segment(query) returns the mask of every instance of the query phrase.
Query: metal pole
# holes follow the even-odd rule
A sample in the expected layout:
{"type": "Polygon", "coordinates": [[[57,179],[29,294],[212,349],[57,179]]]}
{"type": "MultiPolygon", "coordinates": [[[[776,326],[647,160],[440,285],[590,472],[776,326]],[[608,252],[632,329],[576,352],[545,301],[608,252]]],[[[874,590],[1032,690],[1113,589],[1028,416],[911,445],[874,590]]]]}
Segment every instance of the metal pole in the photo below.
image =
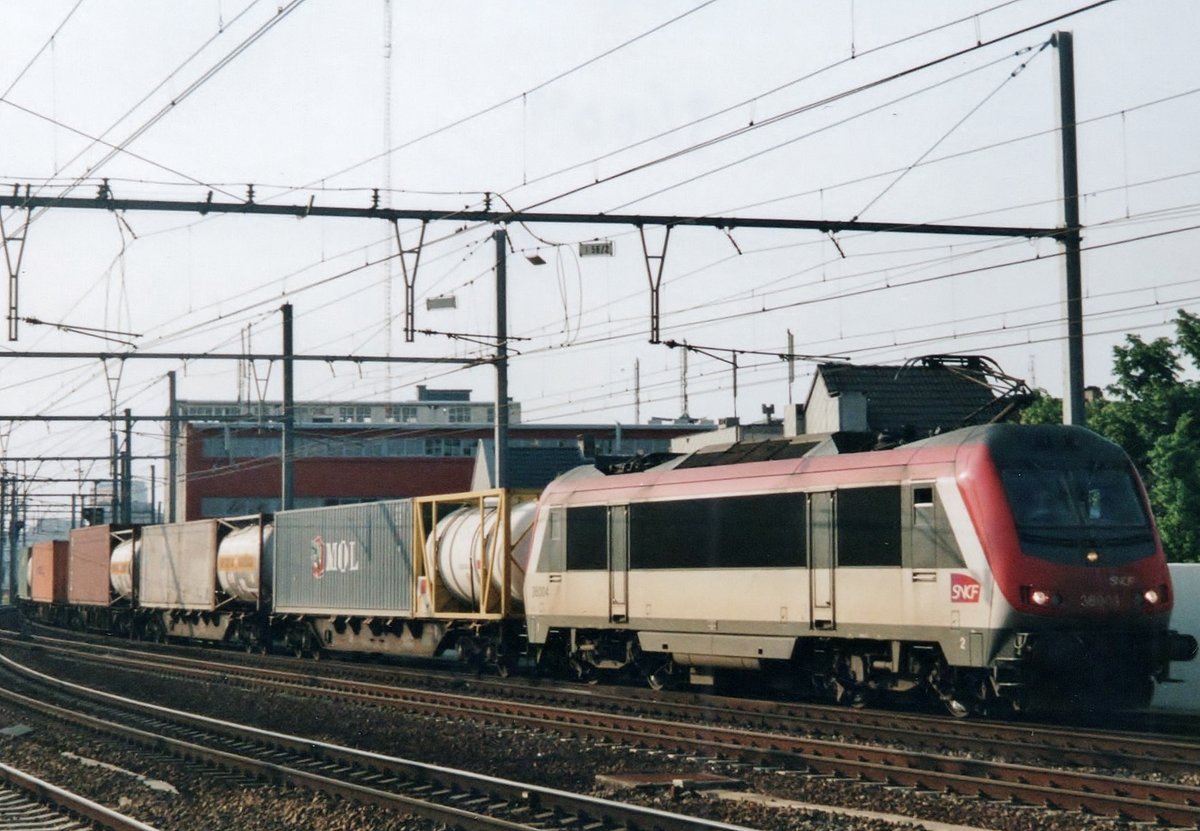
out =
{"type": "MultiPolygon", "coordinates": [[[[7,494],[8,482],[8,476],[0,476],[0,560],[4,559],[6,548],[4,544],[6,537],[4,533],[6,526],[3,508],[7,494]]],[[[8,601],[10,605],[15,605],[17,593],[15,579],[16,571],[15,558],[8,557],[7,566],[3,573],[8,575],[9,584],[8,601]]]]}
{"type": "Polygon", "coordinates": [[[294,500],[294,471],[293,467],[294,451],[294,416],[293,343],[292,305],[284,304],[281,309],[283,317],[283,341],[282,345],[283,363],[283,417],[281,449],[281,510],[291,510],[294,500]]]}
{"type": "Polygon", "coordinates": [[[506,233],[502,228],[493,232],[496,248],[496,333],[497,340],[496,363],[496,395],[494,425],[495,463],[495,485],[500,489],[508,486],[508,433],[509,421],[508,398],[507,319],[506,233]]]}
{"type": "Polygon", "coordinates": [[[1067,363],[1066,388],[1063,400],[1063,423],[1073,425],[1084,425],[1084,379],[1081,244],[1073,54],[1073,37],[1071,32],[1055,32],[1052,41],[1058,50],[1063,183],[1064,229],[1062,241],[1065,251],[1065,282],[1064,286],[1067,320],[1067,363]]]}
{"type": "Polygon", "coordinates": [[[117,522],[119,503],[119,443],[114,412],[114,418],[111,422],[110,435],[110,448],[111,458],[110,462],[111,490],[108,518],[109,522],[117,522]]]}
{"type": "Polygon", "coordinates": [[[128,524],[132,521],[132,420],[130,409],[125,409],[124,413],[125,419],[125,443],[122,458],[121,511],[121,522],[128,524]]]}
{"type": "MultiPolygon", "coordinates": [[[[10,479],[9,495],[11,506],[9,529],[9,555],[10,577],[16,574],[18,543],[21,529],[18,525],[17,481],[14,477],[10,479]]],[[[10,596],[16,593],[15,589],[16,585],[15,580],[10,585],[10,596]]],[[[1,505],[0,510],[4,510],[1,505]]]]}
{"type": "Polygon", "coordinates": [[[177,477],[178,473],[179,435],[179,427],[177,405],[176,375],[174,371],[168,371],[169,400],[169,437],[167,494],[168,506],[168,521],[172,523],[176,522],[177,477]]]}
{"type": "Polygon", "coordinates": [[[156,469],[154,465],[150,466],[150,495],[149,499],[150,513],[150,523],[157,523],[158,519],[156,505],[156,469]]]}

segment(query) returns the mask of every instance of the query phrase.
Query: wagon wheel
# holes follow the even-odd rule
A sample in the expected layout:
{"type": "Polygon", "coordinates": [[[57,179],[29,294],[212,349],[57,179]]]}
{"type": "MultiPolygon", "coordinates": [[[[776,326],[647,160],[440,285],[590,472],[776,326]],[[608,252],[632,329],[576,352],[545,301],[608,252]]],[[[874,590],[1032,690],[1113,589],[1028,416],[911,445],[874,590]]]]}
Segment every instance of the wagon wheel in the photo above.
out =
{"type": "Polygon", "coordinates": [[[166,631],[161,618],[154,616],[147,621],[144,632],[144,639],[153,643],[166,643],[166,631]]]}

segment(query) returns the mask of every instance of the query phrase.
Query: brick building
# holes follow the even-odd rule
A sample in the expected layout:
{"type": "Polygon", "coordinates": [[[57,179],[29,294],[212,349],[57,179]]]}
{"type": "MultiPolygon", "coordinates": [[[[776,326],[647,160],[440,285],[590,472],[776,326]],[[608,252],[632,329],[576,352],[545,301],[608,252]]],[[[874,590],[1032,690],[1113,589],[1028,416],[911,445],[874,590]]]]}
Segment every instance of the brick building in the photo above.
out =
{"type": "MultiPolygon", "coordinates": [[[[469,391],[418,389],[418,399],[410,402],[297,402],[294,434],[294,508],[302,508],[470,490],[481,440],[493,439],[494,404],[470,401],[469,391]]],[[[251,404],[215,401],[178,401],[177,413],[184,418],[175,450],[177,465],[176,518],[181,520],[279,510],[282,479],[280,405],[276,402],[251,404]]],[[[521,424],[519,405],[510,404],[509,445],[513,450],[553,449],[559,459],[564,449],[575,450],[586,444],[588,455],[632,455],[667,451],[673,438],[713,429],[709,422],[658,422],[642,425],[598,424],[521,424]]]]}

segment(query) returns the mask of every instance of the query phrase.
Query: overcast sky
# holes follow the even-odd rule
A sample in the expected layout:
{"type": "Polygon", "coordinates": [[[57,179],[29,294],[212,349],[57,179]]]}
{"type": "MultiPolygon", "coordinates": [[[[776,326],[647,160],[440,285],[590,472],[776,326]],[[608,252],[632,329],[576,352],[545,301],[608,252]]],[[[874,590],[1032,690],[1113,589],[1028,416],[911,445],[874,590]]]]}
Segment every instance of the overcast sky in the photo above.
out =
{"type": "MultiPolygon", "coordinates": [[[[444,211],[507,207],[552,212],[728,216],[1050,227],[1062,223],[1054,30],[1074,32],[1084,244],[1086,381],[1108,384],[1112,350],[1130,332],[1148,339],[1171,334],[1176,309],[1200,306],[1195,261],[1200,153],[1200,4],[1188,0],[1022,1],[840,0],[825,2],[424,2],[48,0],[0,5],[7,47],[0,55],[0,188],[94,197],[103,178],[117,197],[180,200],[254,201],[368,207],[376,188],[383,206],[444,211]]],[[[378,220],[56,210],[33,213],[20,271],[18,315],[50,323],[127,333],[140,352],[279,352],[281,304],[294,304],[298,353],[411,357],[474,357],[495,330],[494,227],[451,219],[429,223],[415,281],[417,328],[471,336],[404,335],[404,292],[391,224],[378,220]],[[426,310],[427,299],[450,295],[457,308],[426,310]]],[[[687,358],[686,409],[692,417],[762,419],[762,405],[804,401],[814,364],[781,361],[791,330],[795,353],[891,364],[933,353],[982,354],[1056,396],[1063,392],[1062,262],[1052,240],[685,228],[673,230],[662,263],[661,336],[707,349],[687,358]],[[737,401],[726,350],[740,350],[737,401]]],[[[679,416],[685,407],[681,350],[649,343],[649,291],[641,238],[633,226],[509,224],[510,391],[528,421],[609,423],[679,416]],[[579,257],[579,241],[612,239],[614,257],[579,257]]],[[[231,362],[0,359],[6,414],[165,413],[167,371],[176,370],[182,399],[280,398],[281,369],[262,361],[245,373],[231,362]]],[[[298,399],[413,400],[416,385],[472,389],[475,400],[493,400],[494,372],[429,364],[301,364],[296,389],[298,399]]],[[[104,425],[0,424],[0,449],[13,456],[107,453],[104,425]]],[[[128,346],[49,326],[21,323],[13,351],[119,351],[128,346]]],[[[161,426],[139,424],[136,453],[161,453],[161,426]]],[[[421,224],[400,222],[404,247],[416,249],[421,224]]],[[[4,209],[5,230],[16,237],[26,214],[4,209]]],[[[645,227],[651,254],[662,254],[663,229],[645,227]]],[[[63,475],[79,467],[40,465],[39,475],[63,475]]]]}

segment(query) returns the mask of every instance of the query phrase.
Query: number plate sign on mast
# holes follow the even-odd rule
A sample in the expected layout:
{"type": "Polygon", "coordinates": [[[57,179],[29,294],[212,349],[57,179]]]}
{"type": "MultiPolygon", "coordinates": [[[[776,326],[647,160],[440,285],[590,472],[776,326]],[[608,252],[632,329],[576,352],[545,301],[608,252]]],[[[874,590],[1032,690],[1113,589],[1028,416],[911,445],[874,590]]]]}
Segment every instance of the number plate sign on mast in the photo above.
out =
{"type": "Polygon", "coordinates": [[[598,241],[579,242],[579,256],[613,256],[614,252],[614,246],[612,240],[598,240],[598,241]]]}

